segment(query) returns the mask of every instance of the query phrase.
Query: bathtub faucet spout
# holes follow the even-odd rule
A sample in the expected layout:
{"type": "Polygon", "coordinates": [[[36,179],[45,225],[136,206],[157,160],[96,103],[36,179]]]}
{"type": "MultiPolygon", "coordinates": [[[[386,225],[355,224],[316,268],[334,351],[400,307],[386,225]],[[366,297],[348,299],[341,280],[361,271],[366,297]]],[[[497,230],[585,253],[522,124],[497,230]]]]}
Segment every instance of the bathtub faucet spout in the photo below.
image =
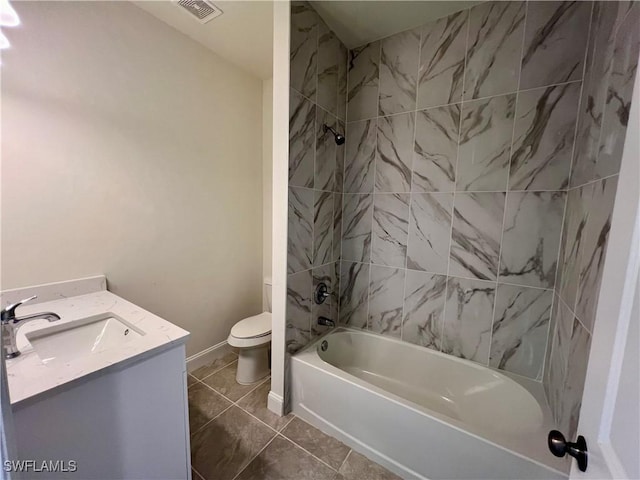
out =
{"type": "Polygon", "coordinates": [[[318,325],[331,327],[335,327],[335,322],[332,320],[328,318],[321,316],[319,316],[317,321],[318,325]]]}

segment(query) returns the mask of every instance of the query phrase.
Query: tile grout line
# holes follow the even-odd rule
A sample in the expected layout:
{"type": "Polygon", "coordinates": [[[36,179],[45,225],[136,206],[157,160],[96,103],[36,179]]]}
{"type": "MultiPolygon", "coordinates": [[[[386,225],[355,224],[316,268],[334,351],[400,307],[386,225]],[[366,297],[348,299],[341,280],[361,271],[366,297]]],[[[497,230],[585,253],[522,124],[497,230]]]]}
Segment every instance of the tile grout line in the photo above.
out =
{"type": "MultiPolygon", "coordinates": [[[[551,87],[558,87],[581,82],[581,78],[576,80],[573,80],[545,85],[538,87],[529,88],[520,90],[518,89],[511,91],[476,98],[468,99],[461,98],[459,101],[429,106],[422,108],[418,108],[415,110],[410,110],[384,115],[378,115],[347,122],[351,124],[389,117],[403,115],[420,112],[432,109],[440,108],[458,105],[465,103],[484,101],[490,100],[494,98],[512,95],[519,93],[527,93],[536,90],[540,90],[547,89],[551,87]]],[[[465,56],[465,72],[462,76],[466,77],[466,53],[465,56]]],[[[463,90],[464,88],[464,81],[463,83],[463,90]]]]}
{"type": "Polygon", "coordinates": [[[232,476],[232,480],[236,480],[253,462],[278,436],[277,432],[255,455],[251,458],[243,468],[241,468],[239,472],[233,477],[232,476]]]}
{"type": "Polygon", "coordinates": [[[415,110],[413,113],[413,120],[414,126],[413,130],[411,154],[411,165],[410,176],[407,195],[409,196],[409,200],[407,216],[407,232],[405,250],[402,301],[402,311],[400,321],[400,340],[404,342],[404,332],[406,295],[409,249],[409,243],[411,228],[413,197],[412,192],[413,180],[413,176],[416,163],[416,156],[415,147],[418,117],[417,111],[418,107],[418,94],[420,79],[421,61],[423,38],[424,26],[419,26],[420,31],[418,37],[418,47],[417,66],[415,92],[415,110]]]}
{"type": "MultiPolygon", "coordinates": [[[[244,411],[245,410],[232,400],[209,385],[203,382],[199,382],[216,394],[220,396],[231,404],[193,432],[190,432],[190,435],[194,435],[202,430],[213,421],[232,407],[235,406],[239,408],[244,411]]],[[[237,400],[239,401],[255,391],[259,387],[271,378],[270,376],[263,381],[259,383],[248,392],[244,395],[237,400]]]]}
{"type": "MultiPolygon", "coordinates": [[[[407,110],[402,112],[392,113],[385,115],[378,115],[348,122],[347,123],[351,124],[370,121],[380,118],[395,117],[401,115],[406,115],[412,113],[424,112],[424,111],[438,108],[449,107],[466,103],[485,101],[500,97],[505,97],[519,93],[528,93],[537,90],[544,90],[553,87],[560,87],[574,83],[578,83],[583,80],[579,79],[577,80],[570,80],[565,82],[553,83],[549,85],[544,85],[540,87],[524,88],[521,90],[514,90],[507,92],[490,95],[483,97],[474,98],[466,100],[463,98],[456,102],[445,103],[436,105],[432,105],[414,110],[407,110]]],[[[466,67],[463,76],[466,76],[466,67]]]]}
{"type": "Polygon", "coordinates": [[[344,260],[345,262],[363,265],[369,265],[377,267],[391,268],[401,270],[407,270],[407,272],[415,272],[440,276],[457,278],[467,280],[492,283],[497,283],[500,285],[505,285],[529,289],[549,291],[553,291],[554,287],[544,287],[520,284],[510,282],[489,280],[486,279],[469,277],[462,275],[455,274],[449,275],[446,273],[411,268],[397,267],[373,263],[362,262],[357,260],[344,260]]]}
{"type": "Polygon", "coordinates": [[[462,101],[464,97],[467,68],[468,47],[471,18],[471,9],[467,9],[465,21],[466,25],[464,55],[464,63],[462,79],[460,101],[458,125],[458,135],[456,143],[456,160],[454,174],[450,213],[451,224],[449,230],[449,242],[447,254],[447,270],[445,280],[444,301],[439,336],[439,346],[438,351],[444,352],[444,340],[448,298],[449,292],[449,284],[451,264],[451,252],[453,244],[453,227],[455,216],[455,203],[458,177],[459,157],[460,141],[462,133],[462,122],[463,114],[462,101]]]}
{"type": "Polygon", "coordinates": [[[211,419],[204,424],[193,432],[190,432],[190,437],[197,434],[198,433],[203,430],[212,422],[219,417],[228,410],[234,406],[234,404],[231,404],[226,407],[220,412],[211,419]]]}
{"type": "Polygon", "coordinates": [[[195,473],[197,477],[199,477],[200,480],[205,480],[205,478],[192,466],[191,465],[191,470],[195,473]]]}
{"type": "Polygon", "coordinates": [[[499,251],[497,260],[497,264],[495,286],[495,291],[493,301],[493,308],[489,333],[489,338],[487,366],[491,365],[491,356],[493,348],[493,343],[494,331],[496,320],[499,281],[501,276],[500,272],[502,263],[502,255],[508,208],[509,189],[510,181],[513,152],[513,146],[515,138],[516,125],[518,116],[518,102],[520,95],[520,85],[522,78],[522,68],[526,38],[526,28],[528,13],[528,2],[524,3],[524,10],[521,45],[518,68],[517,90],[515,93],[515,99],[513,117],[512,133],[509,148],[509,154],[507,168],[503,216],[500,237],[499,251]]]}
{"type": "MultiPolygon", "coordinates": [[[[293,445],[302,450],[309,455],[329,468],[333,471],[337,473],[339,471],[333,467],[326,462],[315,455],[308,450],[303,447],[292,439],[288,437],[281,432],[278,432],[277,435],[286,440],[292,443],[293,445]]],[[[296,417],[294,418],[298,418],[305,423],[312,426],[300,418],[296,417]]],[[[335,437],[330,437],[333,438],[335,437]]]]}
{"type": "Polygon", "coordinates": [[[589,17],[589,28],[587,36],[587,40],[585,48],[585,52],[582,59],[583,63],[581,78],[581,83],[577,109],[577,113],[574,130],[574,138],[573,142],[569,168],[569,172],[567,186],[567,190],[571,190],[571,181],[575,162],[576,148],[578,141],[579,128],[580,124],[581,111],[583,107],[582,101],[585,88],[585,78],[587,63],[589,56],[589,47],[591,39],[592,29],[592,25],[595,7],[595,1],[591,5],[589,17]]]}
{"type": "Polygon", "coordinates": [[[195,377],[192,373],[188,373],[188,375],[190,375],[195,379],[203,383],[205,383],[203,381],[213,375],[221,371],[221,370],[238,361],[238,357],[236,353],[235,359],[232,361],[224,365],[210,373],[201,379],[195,377]]]}
{"type": "MultiPolygon", "coordinates": [[[[366,297],[367,305],[366,326],[365,330],[370,332],[370,306],[372,258],[373,256],[373,243],[374,237],[373,233],[375,217],[375,197],[371,197],[371,225],[370,229],[368,269],[368,275],[366,291],[367,293],[366,297]]],[[[376,124],[375,137],[375,148],[372,193],[376,193],[377,189],[377,165],[379,156],[378,151],[379,125],[378,117],[376,117],[375,126],[376,124]]],[[[379,114],[380,79],[380,67],[382,51],[382,43],[380,40],[378,47],[378,73],[377,92],[375,100],[376,103],[375,110],[379,114]]]]}
{"type": "Polygon", "coordinates": [[[345,458],[342,462],[340,466],[336,471],[339,473],[343,466],[344,466],[351,455],[353,451],[353,450],[351,447],[345,458]]]}

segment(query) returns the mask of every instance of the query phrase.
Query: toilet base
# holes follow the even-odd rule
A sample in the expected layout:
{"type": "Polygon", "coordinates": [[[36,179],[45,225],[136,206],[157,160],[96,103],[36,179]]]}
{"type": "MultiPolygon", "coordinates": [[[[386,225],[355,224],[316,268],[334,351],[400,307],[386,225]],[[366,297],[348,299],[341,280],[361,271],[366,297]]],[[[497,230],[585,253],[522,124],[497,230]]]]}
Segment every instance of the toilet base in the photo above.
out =
{"type": "Polygon", "coordinates": [[[264,346],[255,348],[241,348],[238,352],[239,358],[238,358],[236,379],[237,383],[244,385],[252,384],[268,376],[270,372],[269,363],[269,344],[264,346]]]}

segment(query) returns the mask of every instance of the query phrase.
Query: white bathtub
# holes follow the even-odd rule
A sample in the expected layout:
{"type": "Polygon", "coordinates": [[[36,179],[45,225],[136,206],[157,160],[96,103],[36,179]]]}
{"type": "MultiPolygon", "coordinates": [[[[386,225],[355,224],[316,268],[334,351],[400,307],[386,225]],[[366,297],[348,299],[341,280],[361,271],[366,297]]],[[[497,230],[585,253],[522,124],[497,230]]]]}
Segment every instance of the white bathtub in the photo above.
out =
{"type": "Polygon", "coordinates": [[[405,478],[450,479],[564,479],[569,467],[568,461],[554,457],[547,449],[547,433],[553,426],[540,383],[521,378],[515,379],[480,365],[383,336],[357,330],[338,328],[291,358],[291,403],[294,413],[405,478]]]}

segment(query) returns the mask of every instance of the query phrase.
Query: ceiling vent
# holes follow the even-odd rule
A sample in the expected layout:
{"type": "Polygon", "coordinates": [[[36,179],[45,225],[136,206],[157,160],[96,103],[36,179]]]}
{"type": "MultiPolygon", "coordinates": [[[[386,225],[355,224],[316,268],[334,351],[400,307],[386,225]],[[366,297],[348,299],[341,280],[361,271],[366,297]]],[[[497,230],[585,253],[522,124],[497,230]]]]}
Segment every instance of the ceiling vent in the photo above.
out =
{"type": "Polygon", "coordinates": [[[206,23],[215,18],[223,14],[223,12],[216,6],[212,3],[206,0],[178,0],[177,4],[186,10],[197,19],[201,23],[206,23]]]}

